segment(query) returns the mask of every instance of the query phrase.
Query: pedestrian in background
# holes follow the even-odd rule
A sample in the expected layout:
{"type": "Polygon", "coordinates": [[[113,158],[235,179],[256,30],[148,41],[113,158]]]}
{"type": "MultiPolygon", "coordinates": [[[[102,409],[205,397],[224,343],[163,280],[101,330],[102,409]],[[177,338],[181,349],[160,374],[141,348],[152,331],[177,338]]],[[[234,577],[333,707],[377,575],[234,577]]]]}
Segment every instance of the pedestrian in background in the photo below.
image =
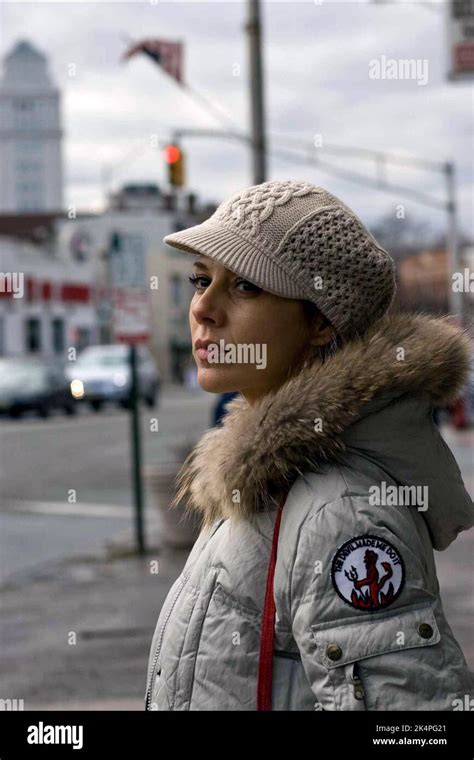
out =
{"type": "Polygon", "coordinates": [[[196,289],[190,308],[191,334],[200,387],[211,393],[240,392],[229,404],[222,425],[207,431],[186,460],[180,473],[175,500],[202,514],[202,530],[159,615],[150,650],[145,708],[161,710],[460,710],[472,688],[468,666],[443,612],[432,549],[445,550],[461,531],[474,525],[474,508],[451,452],[432,421],[432,408],[453,402],[465,383],[469,365],[469,338],[445,318],[389,312],[396,288],[393,260],[346,205],[326,190],[303,181],[289,180],[248,187],[229,198],[203,223],[167,236],[165,242],[195,257],[192,281],[196,289]],[[211,362],[211,348],[223,340],[229,352],[248,345],[267,351],[265,366],[240,360],[211,362]]]}
{"type": "Polygon", "coordinates": [[[236,392],[228,392],[220,395],[213,409],[212,414],[212,421],[214,426],[220,425],[222,422],[227,410],[227,404],[234,398],[238,395],[236,392]]]}

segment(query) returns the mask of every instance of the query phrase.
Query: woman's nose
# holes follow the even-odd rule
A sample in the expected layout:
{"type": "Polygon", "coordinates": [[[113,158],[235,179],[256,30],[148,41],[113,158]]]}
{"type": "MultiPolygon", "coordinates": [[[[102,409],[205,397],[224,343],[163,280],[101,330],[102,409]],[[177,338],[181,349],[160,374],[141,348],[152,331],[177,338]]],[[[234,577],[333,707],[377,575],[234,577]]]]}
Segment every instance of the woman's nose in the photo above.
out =
{"type": "Polygon", "coordinates": [[[211,322],[214,324],[218,324],[222,322],[224,315],[224,309],[221,300],[216,292],[207,288],[205,292],[193,303],[191,303],[191,312],[194,319],[199,323],[211,322]]]}

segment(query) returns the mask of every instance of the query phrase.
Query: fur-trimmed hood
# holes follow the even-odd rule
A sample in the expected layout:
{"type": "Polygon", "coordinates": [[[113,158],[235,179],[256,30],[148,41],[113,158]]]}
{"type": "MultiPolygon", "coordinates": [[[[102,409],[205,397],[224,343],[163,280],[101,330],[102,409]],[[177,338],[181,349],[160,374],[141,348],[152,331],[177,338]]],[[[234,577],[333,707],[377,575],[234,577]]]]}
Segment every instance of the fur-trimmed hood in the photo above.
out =
{"type": "MultiPolygon", "coordinates": [[[[361,337],[347,343],[323,363],[316,361],[308,362],[285,383],[250,406],[241,395],[229,402],[222,426],[210,429],[202,437],[184,463],[176,481],[177,489],[173,504],[182,503],[202,514],[204,524],[210,524],[220,517],[252,519],[256,513],[274,504],[276,494],[287,492],[296,478],[305,471],[318,472],[330,463],[343,462],[349,446],[357,445],[351,438],[352,431],[360,429],[365,420],[380,420],[378,442],[371,454],[376,459],[379,448],[383,459],[384,440],[391,437],[386,425],[402,421],[413,415],[413,396],[428,406],[421,421],[429,437],[439,446],[439,435],[431,420],[431,405],[444,406],[457,398],[468,377],[470,360],[470,340],[467,332],[454,326],[447,317],[433,317],[422,314],[397,313],[384,316],[361,337]],[[394,407],[398,399],[396,412],[382,421],[381,410],[394,407]]],[[[430,461],[424,461],[424,450],[420,447],[415,455],[408,445],[405,449],[402,434],[395,457],[398,464],[397,481],[404,481],[402,462],[405,450],[410,458],[411,480],[421,477],[429,480],[430,461]],[[413,455],[419,467],[414,467],[413,455]]],[[[458,520],[461,531],[472,518],[472,502],[465,491],[454,459],[451,471],[441,474],[452,491],[451,477],[465,493],[462,509],[464,516],[458,520]]],[[[441,546],[445,540],[434,541],[441,546]]]]}

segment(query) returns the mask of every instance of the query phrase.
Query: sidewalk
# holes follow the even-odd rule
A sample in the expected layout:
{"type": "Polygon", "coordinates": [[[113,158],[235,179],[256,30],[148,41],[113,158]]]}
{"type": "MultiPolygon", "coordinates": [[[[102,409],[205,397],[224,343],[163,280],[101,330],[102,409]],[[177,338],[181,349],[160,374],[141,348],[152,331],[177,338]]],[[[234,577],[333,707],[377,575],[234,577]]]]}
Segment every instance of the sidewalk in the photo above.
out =
{"type": "Polygon", "coordinates": [[[168,551],[154,549],[145,557],[125,556],[109,559],[106,554],[50,563],[15,585],[2,591],[2,698],[23,698],[25,710],[143,710],[149,649],[158,614],[170,587],[184,565],[188,552],[181,550],[168,551]],[[158,561],[158,573],[154,572],[158,561]]]}

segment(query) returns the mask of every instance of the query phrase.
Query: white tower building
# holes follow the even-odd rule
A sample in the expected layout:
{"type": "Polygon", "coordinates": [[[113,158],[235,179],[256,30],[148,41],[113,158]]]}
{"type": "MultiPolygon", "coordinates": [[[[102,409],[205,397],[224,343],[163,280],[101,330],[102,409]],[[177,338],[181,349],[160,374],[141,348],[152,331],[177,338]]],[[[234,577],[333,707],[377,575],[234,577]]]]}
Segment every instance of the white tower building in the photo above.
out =
{"type": "Polygon", "coordinates": [[[6,55],[3,61],[3,75],[0,81],[0,213],[25,213],[63,211],[63,180],[61,150],[60,92],[53,84],[48,73],[46,57],[24,39],[17,43],[12,51],[6,55]]]}

